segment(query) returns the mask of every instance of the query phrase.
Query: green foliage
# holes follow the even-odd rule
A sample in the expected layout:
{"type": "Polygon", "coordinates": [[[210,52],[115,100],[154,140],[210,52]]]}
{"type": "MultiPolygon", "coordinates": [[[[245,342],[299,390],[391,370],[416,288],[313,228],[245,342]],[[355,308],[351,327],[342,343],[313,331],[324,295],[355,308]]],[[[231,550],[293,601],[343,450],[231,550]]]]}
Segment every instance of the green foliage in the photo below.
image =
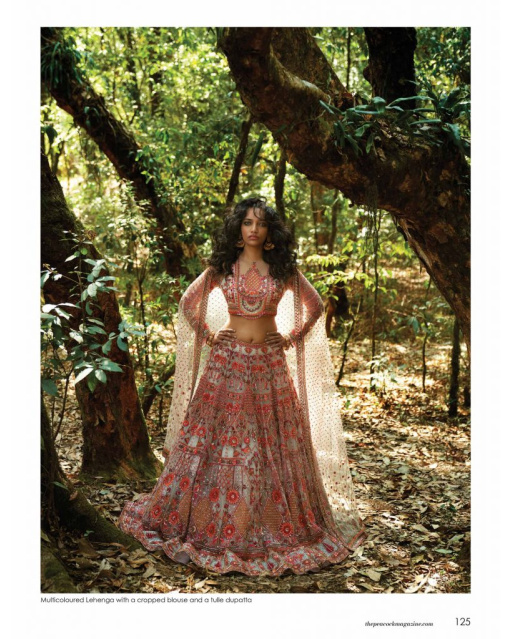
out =
{"type": "Polygon", "coordinates": [[[76,47],[76,41],[72,34],[73,29],[69,29],[68,34],[64,37],[57,40],[51,38],[58,30],[53,27],[44,29],[48,37],[43,36],[41,47],[41,77],[43,82],[50,86],[67,88],[67,81],[68,75],[74,78],[78,83],[82,84],[83,76],[79,66],[83,63],[87,64],[88,56],[87,51],[79,51],[76,47]]]}
{"type": "MultiPolygon", "coordinates": [[[[345,287],[348,299],[352,299],[362,291],[373,292],[376,284],[374,275],[369,266],[373,263],[375,256],[372,251],[372,247],[364,241],[368,227],[364,224],[350,228],[351,237],[343,236],[338,253],[322,255],[314,253],[309,254],[305,259],[305,264],[312,269],[307,273],[319,293],[324,297],[338,298],[333,291],[335,286],[341,285],[345,287]],[[365,271],[360,271],[359,266],[363,262],[367,267],[365,271]]],[[[387,264],[395,254],[401,256],[406,254],[410,260],[414,256],[409,248],[405,248],[401,239],[390,222],[386,222],[383,227],[377,251],[379,260],[384,257],[387,264]]],[[[378,290],[386,296],[386,300],[389,304],[394,300],[397,294],[394,275],[390,269],[379,268],[378,290]]],[[[368,224],[366,212],[361,209],[357,212],[368,224]]]]}
{"type": "Polygon", "coordinates": [[[87,257],[90,253],[91,240],[74,234],[69,234],[76,248],[66,261],[71,262],[76,261],[76,268],[66,276],[49,267],[41,273],[41,289],[51,280],[58,281],[61,277],[73,277],[75,283],[72,289],[73,297],[79,297],[79,301],[56,304],[43,304],[41,316],[41,341],[42,387],[45,392],[54,396],[59,395],[58,382],[69,378],[70,373],[76,374],[75,383],[85,378],[90,391],[94,391],[98,383],[107,384],[107,373],[122,372],[122,368],[108,357],[114,341],[121,350],[127,350],[127,338],[140,333],[123,320],[119,323],[118,332],[107,333],[103,320],[92,315],[99,306],[97,299],[99,294],[119,291],[111,283],[115,282],[115,277],[102,274],[106,266],[105,260],[87,257]],[[74,314],[65,309],[76,309],[74,314]]]}
{"type": "MultiPolygon", "coordinates": [[[[373,362],[374,366],[373,373],[371,377],[371,386],[378,395],[382,396],[386,394],[389,387],[390,383],[397,384],[397,377],[398,367],[393,364],[387,353],[383,351],[374,357],[373,362]]],[[[372,359],[368,364],[369,366],[372,362],[372,359]]]]}
{"type": "Polygon", "coordinates": [[[466,86],[470,84],[471,33],[470,27],[457,27],[435,28],[417,28],[417,47],[415,53],[415,63],[419,75],[434,79],[435,84],[447,92],[456,86],[466,86]]]}
{"type": "Polygon", "coordinates": [[[343,110],[321,100],[320,103],[324,110],[339,118],[334,123],[334,133],[337,146],[342,149],[351,148],[357,157],[363,153],[368,155],[371,151],[377,156],[375,143],[382,135],[382,125],[391,126],[412,137],[423,139],[429,143],[438,146],[448,141],[458,148],[461,153],[468,155],[470,151],[469,140],[461,136],[460,126],[456,121],[460,120],[469,123],[470,107],[467,91],[458,87],[447,93],[438,94],[428,79],[422,78],[422,91],[415,96],[398,98],[387,104],[386,100],[378,96],[373,97],[368,104],[362,104],[343,110]],[[431,107],[420,106],[412,109],[403,109],[400,105],[413,100],[421,104],[429,102],[431,107]],[[432,113],[437,117],[421,117],[425,113],[432,113]]]}
{"type": "Polygon", "coordinates": [[[324,27],[311,30],[317,43],[325,55],[333,69],[349,91],[355,94],[369,95],[371,91],[370,85],[363,74],[363,70],[366,66],[368,61],[368,49],[363,27],[324,27]],[[350,33],[350,50],[348,53],[347,41],[350,33]],[[348,69],[348,57],[350,62],[350,66],[348,69]]]}

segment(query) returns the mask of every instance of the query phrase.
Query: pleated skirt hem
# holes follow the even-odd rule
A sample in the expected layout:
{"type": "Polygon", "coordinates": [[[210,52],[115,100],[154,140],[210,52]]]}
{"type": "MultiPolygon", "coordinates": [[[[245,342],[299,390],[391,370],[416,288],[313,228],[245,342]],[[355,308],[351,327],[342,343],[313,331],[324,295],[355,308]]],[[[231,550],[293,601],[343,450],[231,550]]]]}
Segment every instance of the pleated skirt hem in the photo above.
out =
{"type": "Polygon", "coordinates": [[[363,530],[346,546],[338,539],[326,533],[321,534],[316,540],[292,547],[268,548],[264,553],[258,552],[256,557],[248,558],[245,552],[241,553],[225,548],[219,550],[196,547],[193,543],[187,542],[178,537],[168,539],[162,538],[158,532],[144,529],[141,524],[128,526],[124,524],[121,529],[136,539],[148,550],[152,552],[162,550],[169,558],[177,563],[182,563],[178,558],[179,553],[186,553],[194,564],[204,569],[221,574],[236,572],[251,576],[279,576],[287,572],[299,575],[317,571],[331,565],[341,563],[359,546],[365,541],[366,535],[363,530]]]}

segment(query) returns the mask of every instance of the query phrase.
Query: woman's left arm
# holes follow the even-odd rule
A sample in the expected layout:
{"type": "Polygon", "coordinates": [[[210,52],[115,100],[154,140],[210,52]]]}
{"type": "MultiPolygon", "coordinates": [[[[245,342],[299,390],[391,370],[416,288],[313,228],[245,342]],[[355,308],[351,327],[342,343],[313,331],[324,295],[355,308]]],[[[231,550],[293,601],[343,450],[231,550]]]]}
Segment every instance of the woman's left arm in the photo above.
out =
{"type": "MultiPolygon", "coordinates": [[[[300,330],[293,329],[288,336],[292,345],[298,340],[304,338],[324,312],[324,304],[318,292],[302,273],[298,270],[299,286],[302,303],[305,308],[305,316],[304,321],[300,330]]],[[[293,277],[291,288],[295,288],[293,277]]],[[[295,289],[293,294],[296,294],[295,289]]]]}

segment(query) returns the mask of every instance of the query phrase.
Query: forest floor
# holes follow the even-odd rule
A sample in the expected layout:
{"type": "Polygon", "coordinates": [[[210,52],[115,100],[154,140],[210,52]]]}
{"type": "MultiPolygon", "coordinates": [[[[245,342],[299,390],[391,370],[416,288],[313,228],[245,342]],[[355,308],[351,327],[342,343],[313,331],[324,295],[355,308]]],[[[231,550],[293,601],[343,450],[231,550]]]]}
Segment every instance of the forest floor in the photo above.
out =
{"type": "MultiPolygon", "coordinates": [[[[252,577],[236,573],[219,575],[189,564],[185,566],[175,564],[163,552],[129,551],[117,545],[98,544],[68,532],[60,542],[61,556],[79,591],[86,593],[291,593],[318,592],[341,593],[470,593],[470,410],[461,406],[457,418],[448,418],[446,405],[451,347],[444,335],[430,342],[426,351],[427,371],[425,390],[422,389],[421,342],[383,343],[390,368],[384,379],[385,390],[377,394],[368,392],[368,366],[370,346],[367,327],[360,325],[350,346],[340,390],[343,401],[343,423],[358,505],[368,536],[368,540],[342,563],[305,575],[285,574],[279,577],[252,577]]],[[[73,393],[58,443],[59,454],[64,471],[105,517],[115,523],[125,502],[138,493],[150,492],[156,481],[145,482],[84,484],[78,477],[81,461],[81,436],[79,412],[73,393]]],[[[161,451],[165,428],[149,415],[147,420],[154,451],[161,451]]],[[[330,341],[335,367],[340,364],[340,345],[330,341]]],[[[461,386],[469,384],[463,346],[461,386]]]]}

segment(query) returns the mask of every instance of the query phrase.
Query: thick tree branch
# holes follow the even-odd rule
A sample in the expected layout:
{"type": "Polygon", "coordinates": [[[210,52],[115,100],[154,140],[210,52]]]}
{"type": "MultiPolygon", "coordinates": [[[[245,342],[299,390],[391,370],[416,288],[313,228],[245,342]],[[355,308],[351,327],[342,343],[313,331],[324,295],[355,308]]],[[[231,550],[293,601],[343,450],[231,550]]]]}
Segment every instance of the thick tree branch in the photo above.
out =
{"type": "Polygon", "coordinates": [[[323,55],[311,36],[305,40],[301,28],[280,30],[268,28],[226,28],[219,44],[226,55],[241,98],[256,119],[266,125],[286,153],[288,161],[310,179],[340,190],[356,204],[371,204],[390,212],[401,228],[406,238],[457,315],[469,347],[470,301],[470,242],[468,181],[469,169],[464,159],[454,147],[447,143],[432,147],[422,140],[418,142],[386,123],[381,123],[381,135],[374,140],[375,153],[356,155],[351,147],[338,148],[334,132],[335,116],[324,111],[318,100],[337,105],[341,110],[352,105],[352,96],[344,88],[331,69],[328,83],[323,55]],[[316,83],[312,82],[317,68],[316,83]]]}
{"type": "MultiPolygon", "coordinates": [[[[78,72],[72,60],[63,55],[57,68],[58,78],[53,77],[53,81],[48,82],[47,76],[43,76],[43,82],[59,106],[73,117],[76,124],[84,129],[114,165],[119,177],[130,181],[133,185],[136,197],[140,201],[148,201],[150,208],[150,214],[158,221],[159,231],[163,238],[163,250],[166,261],[166,268],[169,273],[177,275],[181,274],[183,269],[181,260],[191,251],[177,239],[177,234],[186,230],[173,203],[167,199],[163,202],[155,186],[154,179],[147,181],[143,164],[136,160],[140,148],[131,132],[110,113],[102,96],[97,93],[85,77],[78,72]]],[[[43,28],[41,32],[43,57],[47,54],[55,44],[61,43],[61,50],[66,50],[59,29],[43,28]]]]}

